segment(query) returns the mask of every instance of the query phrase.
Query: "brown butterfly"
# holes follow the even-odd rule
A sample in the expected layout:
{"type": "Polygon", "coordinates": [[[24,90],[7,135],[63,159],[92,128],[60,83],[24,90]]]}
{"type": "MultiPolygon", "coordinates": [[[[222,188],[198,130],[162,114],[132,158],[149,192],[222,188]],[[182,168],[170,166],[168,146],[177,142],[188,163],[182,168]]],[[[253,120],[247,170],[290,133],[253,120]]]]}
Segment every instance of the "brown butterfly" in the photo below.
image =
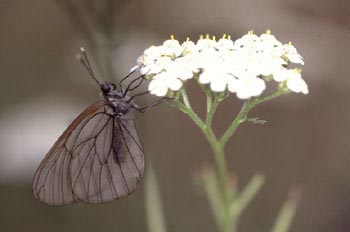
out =
{"type": "Polygon", "coordinates": [[[132,101],[134,97],[143,95],[147,92],[137,94],[132,97],[127,96],[128,92],[139,87],[144,79],[143,75],[130,82],[124,91],[121,82],[128,78],[133,72],[120,81],[120,91],[116,90],[116,85],[107,82],[101,83],[95,77],[85,51],[82,47],[82,54],[79,58],[91,76],[100,87],[103,95],[103,100],[96,102],[80,114],[69,126],[59,138],[44,158],[34,176],[32,187],[35,198],[42,203],[53,206],[67,205],[79,201],[90,203],[103,203],[124,197],[135,191],[140,180],[144,173],[145,161],[144,152],[139,140],[131,110],[133,109],[143,112],[160,103],[167,98],[161,99],[146,107],[140,108],[132,101]],[[134,87],[133,85],[136,81],[140,81],[134,87]]]}

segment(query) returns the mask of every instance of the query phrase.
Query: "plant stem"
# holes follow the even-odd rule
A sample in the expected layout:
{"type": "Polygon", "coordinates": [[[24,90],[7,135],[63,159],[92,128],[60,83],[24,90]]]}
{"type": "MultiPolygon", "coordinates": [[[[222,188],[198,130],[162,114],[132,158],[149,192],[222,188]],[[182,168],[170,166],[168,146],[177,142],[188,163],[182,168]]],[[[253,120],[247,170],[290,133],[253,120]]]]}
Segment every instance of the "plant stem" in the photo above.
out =
{"type": "Polygon", "coordinates": [[[208,198],[211,206],[220,232],[236,232],[238,225],[238,220],[242,211],[255,195],[263,184],[263,178],[259,176],[254,177],[248,186],[240,195],[235,198],[234,195],[235,190],[232,186],[229,179],[229,173],[226,160],[224,148],[231,137],[236,131],[241,123],[247,121],[249,111],[260,103],[271,100],[283,94],[287,93],[285,90],[281,89],[271,95],[263,97],[259,97],[245,101],[241,109],[234,119],[229,127],[219,140],[212,128],[212,121],[220,102],[227,98],[227,95],[215,95],[203,86],[202,89],[206,96],[207,104],[206,116],[205,121],[193,110],[186,92],[183,87],[180,91],[182,102],[179,97],[167,103],[188,115],[202,131],[206,137],[214,153],[216,170],[216,175],[209,175],[213,173],[208,171],[203,178],[208,198]],[[217,185],[219,189],[211,189],[216,187],[217,185]]]}
{"type": "MultiPolygon", "coordinates": [[[[207,104],[207,112],[206,123],[207,127],[211,127],[213,118],[216,111],[219,105],[220,101],[217,96],[215,96],[214,101],[211,102],[211,104],[207,104]]],[[[208,98],[207,100],[209,100],[208,98]]]]}
{"type": "MultiPolygon", "coordinates": [[[[168,103],[171,105],[179,109],[190,117],[195,123],[202,131],[205,135],[215,155],[215,160],[217,172],[217,177],[219,181],[220,185],[222,202],[223,202],[223,216],[220,217],[220,223],[218,223],[221,232],[227,232],[231,231],[231,227],[232,221],[229,217],[230,202],[229,201],[230,197],[229,194],[230,194],[228,182],[228,170],[227,168],[223,144],[219,142],[211,126],[211,123],[215,112],[220,102],[216,95],[213,104],[207,104],[207,115],[205,123],[192,109],[190,103],[185,90],[183,88],[181,91],[182,98],[184,103],[179,102],[181,101],[175,100],[168,103]]],[[[212,97],[207,94],[207,100],[211,102],[212,97]]]]}
{"type": "Polygon", "coordinates": [[[248,113],[251,108],[248,100],[243,105],[240,111],[235,118],[227,130],[223,135],[220,140],[220,144],[223,146],[225,146],[228,141],[235,132],[240,124],[246,121],[248,113]]]}

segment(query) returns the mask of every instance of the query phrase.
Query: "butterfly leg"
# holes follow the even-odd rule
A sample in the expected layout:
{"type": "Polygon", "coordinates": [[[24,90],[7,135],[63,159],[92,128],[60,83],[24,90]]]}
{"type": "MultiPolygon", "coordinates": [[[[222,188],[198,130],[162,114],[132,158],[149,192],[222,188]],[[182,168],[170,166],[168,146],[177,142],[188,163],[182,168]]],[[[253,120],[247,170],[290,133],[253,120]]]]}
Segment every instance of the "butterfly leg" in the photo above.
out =
{"type": "Polygon", "coordinates": [[[164,97],[156,101],[145,107],[141,107],[141,108],[135,104],[132,104],[131,108],[133,108],[142,113],[146,112],[147,111],[155,106],[160,104],[168,100],[172,100],[173,98],[168,97],[164,97]]]}
{"type": "Polygon", "coordinates": [[[130,103],[133,99],[137,97],[142,96],[149,93],[149,91],[145,91],[145,92],[138,93],[130,97],[128,101],[126,102],[130,103]]]}
{"type": "Polygon", "coordinates": [[[130,82],[127,87],[123,93],[124,98],[128,92],[133,90],[139,87],[143,82],[145,78],[144,79],[144,75],[141,75],[130,82]],[[140,80],[140,81],[136,84],[137,85],[132,87],[133,84],[137,81],[140,80]]]}
{"type": "Polygon", "coordinates": [[[119,83],[118,83],[121,90],[123,90],[122,83],[123,82],[127,79],[134,73],[135,73],[136,70],[134,70],[132,71],[119,81],[119,83]]]}

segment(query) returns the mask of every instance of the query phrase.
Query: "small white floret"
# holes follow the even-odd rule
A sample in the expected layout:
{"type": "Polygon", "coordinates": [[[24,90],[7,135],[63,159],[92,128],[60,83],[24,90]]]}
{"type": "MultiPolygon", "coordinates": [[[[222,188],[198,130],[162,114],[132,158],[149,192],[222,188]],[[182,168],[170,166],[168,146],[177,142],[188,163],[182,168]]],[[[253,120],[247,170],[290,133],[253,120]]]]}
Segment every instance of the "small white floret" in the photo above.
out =
{"type": "Polygon", "coordinates": [[[149,85],[148,88],[151,94],[161,97],[166,95],[169,90],[169,89],[175,91],[179,90],[182,86],[182,82],[178,79],[173,77],[171,73],[165,72],[163,72],[159,74],[154,76],[149,85]]]}
{"type": "Polygon", "coordinates": [[[290,73],[290,75],[287,81],[287,87],[292,91],[298,93],[308,94],[308,87],[305,81],[303,80],[299,71],[294,69],[295,70],[288,70],[290,73]]]}

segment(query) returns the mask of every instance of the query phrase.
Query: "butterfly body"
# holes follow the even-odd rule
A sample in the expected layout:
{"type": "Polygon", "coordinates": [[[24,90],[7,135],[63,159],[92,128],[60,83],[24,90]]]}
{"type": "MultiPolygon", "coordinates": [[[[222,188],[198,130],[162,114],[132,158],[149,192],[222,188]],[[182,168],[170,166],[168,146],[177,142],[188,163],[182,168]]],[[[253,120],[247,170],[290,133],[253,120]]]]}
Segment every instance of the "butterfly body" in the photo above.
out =
{"type": "Polygon", "coordinates": [[[111,83],[105,82],[104,82],[101,86],[102,93],[104,97],[104,99],[106,103],[107,104],[113,108],[113,111],[118,117],[125,114],[129,112],[129,110],[135,106],[137,105],[131,101],[130,102],[130,98],[121,91],[117,91],[115,85],[111,83]]]}

